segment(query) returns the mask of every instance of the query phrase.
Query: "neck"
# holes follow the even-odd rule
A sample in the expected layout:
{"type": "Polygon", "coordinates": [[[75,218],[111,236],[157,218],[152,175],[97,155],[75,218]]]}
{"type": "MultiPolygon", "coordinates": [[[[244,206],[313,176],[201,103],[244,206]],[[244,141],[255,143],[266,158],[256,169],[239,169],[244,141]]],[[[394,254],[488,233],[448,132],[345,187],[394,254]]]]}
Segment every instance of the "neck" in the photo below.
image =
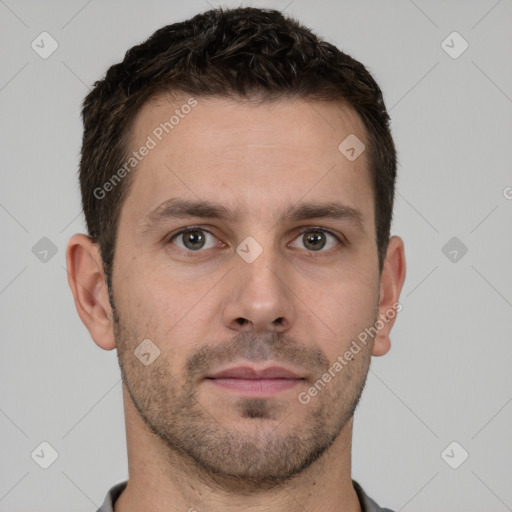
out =
{"type": "Polygon", "coordinates": [[[249,509],[255,512],[302,512],[306,510],[321,510],[325,512],[361,512],[359,501],[351,481],[351,456],[352,420],[348,422],[334,442],[322,456],[304,470],[287,481],[263,488],[252,485],[247,482],[211,474],[187,456],[165,446],[159,438],[150,433],[134,407],[123,386],[129,468],[129,478],[127,486],[114,505],[115,512],[133,512],[144,510],[159,512],[190,511],[231,512],[249,509]]]}

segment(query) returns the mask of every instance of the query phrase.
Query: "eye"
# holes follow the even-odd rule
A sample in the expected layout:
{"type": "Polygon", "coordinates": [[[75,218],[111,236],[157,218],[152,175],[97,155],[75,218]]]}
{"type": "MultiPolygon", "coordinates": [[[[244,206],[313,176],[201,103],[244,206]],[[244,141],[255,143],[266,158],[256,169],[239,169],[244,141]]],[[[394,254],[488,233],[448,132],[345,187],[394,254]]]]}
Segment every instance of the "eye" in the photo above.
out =
{"type": "Polygon", "coordinates": [[[302,232],[296,240],[300,240],[305,248],[314,252],[325,252],[339,244],[343,245],[342,240],[338,236],[331,232],[322,228],[314,228],[302,232]],[[328,239],[331,238],[331,243],[329,247],[328,239]],[[327,250],[322,251],[326,246],[327,244],[327,250]]]}
{"type": "MultiPolygon", "coordinates": [[[[219,240],[211,233],[203,228],[195,227],[189,227],[181,230],[176,233],[169,238],[167,243],[173,243],[179,248],[187,252],[200,252],[204,249],[208,249],[216,247],[225,247],[225,244],[219,240]]],[[[330,231],[323,228],[310,228],[301,233],[295,240],[300,240],[304,248],[311,252],[327,252],[338,245],[345,245],[340,237],[330,231]]],[[[293,243],[288,245],[294,247],[293,243]]]]}
{"type": "Polygon", "coordinates": [[[173,235],[167,242],[170,243],[176,240],[174,243],[180,248],[186,251],[199,251],[202,249],[209,249],[223,244],[217,239],[207,230],[199,228],[186,228],[173,235]]]}

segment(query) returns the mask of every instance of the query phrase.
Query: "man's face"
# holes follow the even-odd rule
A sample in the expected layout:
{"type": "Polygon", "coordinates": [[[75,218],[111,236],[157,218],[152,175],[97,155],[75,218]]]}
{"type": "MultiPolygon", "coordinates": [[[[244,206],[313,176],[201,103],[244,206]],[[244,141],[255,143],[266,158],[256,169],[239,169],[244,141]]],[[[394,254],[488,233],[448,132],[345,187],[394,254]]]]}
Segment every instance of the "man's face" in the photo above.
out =
{"type": "Polygon", "coordinates": [[[154,131],[189,99],[170,102],[164,97],[143,106],[133,125],[132,149],[139,149],[151,137],[156,144],[134,170],[132,186],[121,211],[113,274],[113,298],[119,321],[115,326],[116,343],[124,382],[145,424],[161,440],[163,449],[191,458],[207,471],[264,484],[281,481],[307,467],[327,449],[349,423],[366,379],[372,346],[370,342],[309,401],[299,400],[348,349],[361,331],[375,323],[379,298],[379,276],[374,218],[374,202],[366,152],[351,162],[337,147],[351,133],[366,143],[364,125],[354,112],[337,104],[290,100],[258,106],[226,100],[197,98],[197,103],[160,142],[154,131]],[[210,378],[220,371],[236,367],[266,368],[275,365],[293,372],[299,378],[252,381],[230,378],[210,378]],[[231,218],[173,215],[157,207],[171,200],[212,203],[231,212],[231,218]],[[294,218],[292,214],[306,203],[319,206],[335,203],[346,209],[337,217],[323,217],[319,212],[294,218]],[[133,352],[147,338],[160,350],[160,354],[149,366],[142,363],[133,352]]]}

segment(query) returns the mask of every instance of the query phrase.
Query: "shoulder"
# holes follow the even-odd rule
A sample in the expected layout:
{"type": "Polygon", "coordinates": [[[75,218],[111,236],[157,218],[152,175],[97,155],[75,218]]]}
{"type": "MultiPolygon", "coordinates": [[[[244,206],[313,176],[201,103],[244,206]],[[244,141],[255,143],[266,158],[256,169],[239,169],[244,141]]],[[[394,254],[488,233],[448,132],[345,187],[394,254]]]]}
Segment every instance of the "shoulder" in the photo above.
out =
{"type": "Polygon", "coordinates": [[[360,484],[356,481],[352,480],[354,488],[358,496],[361,506],[362,512],[395,512],[386,508],[382,508],[372,499],[367,495],[360,484]]]}
{"type": "Polygon", "coordinates": [[[126,487],[128,480],[116,484],[110,488],[101,507],[96,512],[114,512],[114,506],[115,502],[124,490],[126,487]]]}

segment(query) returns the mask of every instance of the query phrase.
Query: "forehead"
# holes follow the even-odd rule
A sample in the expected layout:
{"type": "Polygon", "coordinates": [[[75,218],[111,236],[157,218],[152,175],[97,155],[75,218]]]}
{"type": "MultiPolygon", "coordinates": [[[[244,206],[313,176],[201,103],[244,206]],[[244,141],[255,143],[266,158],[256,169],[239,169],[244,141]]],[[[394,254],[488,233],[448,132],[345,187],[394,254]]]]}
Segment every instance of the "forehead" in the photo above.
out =
{"type": "Polygon", "coordinates": [[[353,207],[364,201],[371,210],[367,200],[372,191],[366,150],[355,160],[348,159],[339,148],[345,139],[367,145],[366,129],[358,114],[348,106],[340,103],[285,99],[257,104],[228,99],[162,95],[144,104],[133,122],[129,143],[133,150],[146,153],[137,164],[126,203],[128,208],[135,207],[141,215],[171,197],[185,197],[189,199],[211,198],[216,194],[221,202],[229,199],[234,208],[251,208],[253,212],[270,214],[269,208],[292,203],[307,195],[307,199],[341,200],[353,207]],[[138,151],[145,147],[151,148],[146,151],[138,151]]]}

